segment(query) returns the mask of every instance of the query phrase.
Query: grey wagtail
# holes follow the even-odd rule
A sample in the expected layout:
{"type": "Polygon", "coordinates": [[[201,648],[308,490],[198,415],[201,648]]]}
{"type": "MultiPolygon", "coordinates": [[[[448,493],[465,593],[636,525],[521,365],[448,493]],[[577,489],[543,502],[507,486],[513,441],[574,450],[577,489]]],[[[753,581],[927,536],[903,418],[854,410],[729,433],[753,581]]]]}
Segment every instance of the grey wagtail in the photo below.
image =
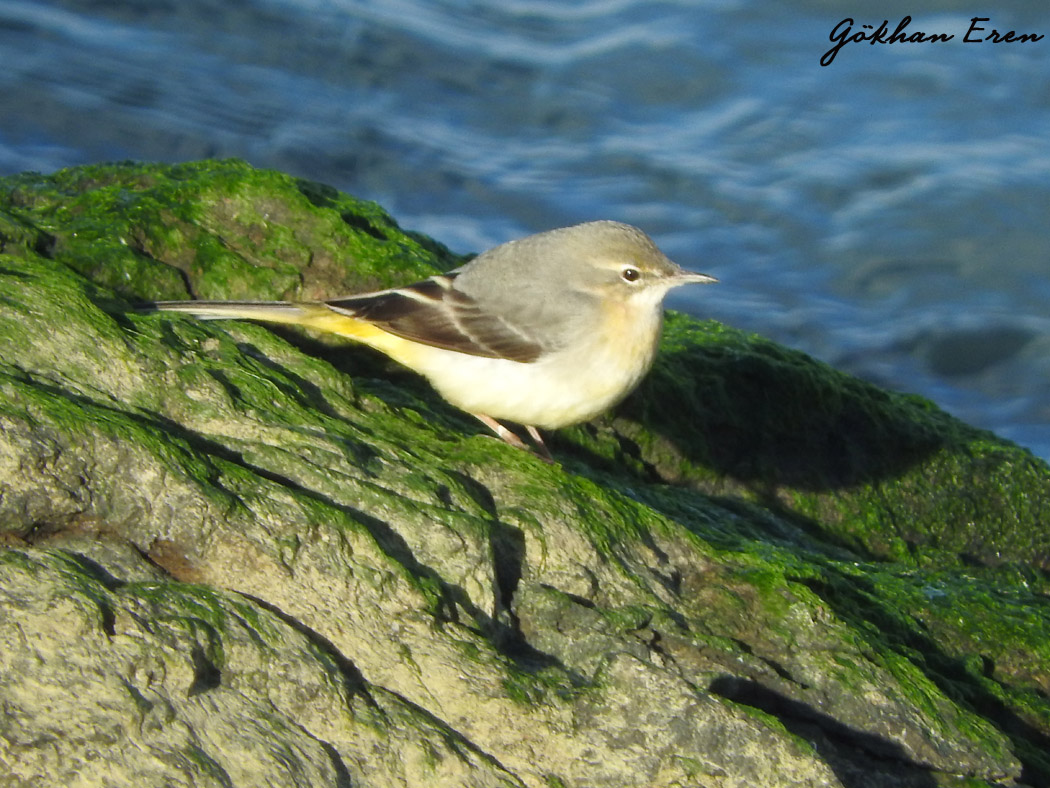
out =
{"type": "Polygon", "coordinates": [[[457,269],[407,286],[313,303],[220,301],[156,302],[151,308],[184,312],[206,319],[241,318],[303,326],[344,336],[371,346],[425,377],[448,402],[479,419],[503,440],[521,449],[527,446],[497,418],[523,424],[546,460],[551,457],[537,428],[554,429],[590,419],[625,398],[649,369],[657,349],[662,321],[662,301],[670,289],[680,285],[718,281],[708,275],[688,272],[667,258],[644,232],[630,225],[611,221],[597,221],[532,235],[494,247],[457,269]]]}

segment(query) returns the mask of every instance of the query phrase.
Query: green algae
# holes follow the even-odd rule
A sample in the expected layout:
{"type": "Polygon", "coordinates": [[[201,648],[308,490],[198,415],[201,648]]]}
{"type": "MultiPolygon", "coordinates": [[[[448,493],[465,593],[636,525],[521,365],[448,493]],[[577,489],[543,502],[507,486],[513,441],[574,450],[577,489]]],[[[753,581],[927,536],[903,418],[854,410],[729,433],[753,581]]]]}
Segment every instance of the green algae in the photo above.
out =
{"type": "Polygon", "coordinates": [[[549,666],[529,671],[523,670],[511,662],[506,669],[506,675],[502,682],[503,688],[509,698],[519,705],[525,706],[558,705],[572,701],[594,688],[585,686],[576,681],[561,667],[549,666]]]}
{"type": "Polygon", "coordinates": [[[622,409],[615,426],[656,477],[716,494],[727,493],[768,507],[856,553],[870,557],[937,565],[975,561],[994,563],[1017,561],[1050,567],[1050,531],[1041,526],[1050,516],[1050,468],[1026,450],[958,421],[919,397],[889,392],[839,372],[803,354],[729,327],[673,314],[668,319],[661,354],[652,373],[622,409]],[[691,415],[685,420],[660,403],[677,402],[691,415]]]}
{"type": "Polygon", "coordinates": [[[887,565],[827,564],[821,581],[807,580],[807,586],[863,639],[874,654],[899,680],[899,686],[909,691],[911,700],[926,711],[929,720],[946,720],[952,731],[963,730],[991,751],[1000,747],[1004,732],[1030,774],[1050,778],[1050,761],[1047,757],[1050,705],[1046,691],[1046,670],[1050,662],[1050,609],[1044,592],[1002,580],[1002,571],[976,568],[928,573],[915,570],[895,571],[887,565]],[[1009,654],[1026,666],[1019,675],[995,668],[995,656],[1009,654]],[[945,717],[943,702],[948,697],[959,711],[945,717]],[[975,613],[983,607],[984,616],[975,613]]]}
{"type": "Polygon", "coordinates": [[[244,299],[318,298],[322,293],[302,289],[304,269],[333,296],[356,289],[394,285],[393,271],[421,278],[435,272],[435,261],[447,269],[458,262],[445,248],[402,232],[391,218],[375,205],[272,171],[255,170],[242,161],[228,160],[164,167],[140,164],[104,165],[76,168],[49,175],[25,174],[2,179],[0,186],[0,235],[9,254],[16,248],[39,250],[127,298],[147,301],[191,297],[244,299]],[[300,235],[315,241],[308,249],[300,235]]]}
{"type": "Polygon", "coordinates": [[[200,778],[211,780],[213,784],[222,788],[234,788],[235,784],[229,775],[216,760],[211,757],[199,746],[191,745],[183,750],[182,755],[193,767],[200,778]]]}

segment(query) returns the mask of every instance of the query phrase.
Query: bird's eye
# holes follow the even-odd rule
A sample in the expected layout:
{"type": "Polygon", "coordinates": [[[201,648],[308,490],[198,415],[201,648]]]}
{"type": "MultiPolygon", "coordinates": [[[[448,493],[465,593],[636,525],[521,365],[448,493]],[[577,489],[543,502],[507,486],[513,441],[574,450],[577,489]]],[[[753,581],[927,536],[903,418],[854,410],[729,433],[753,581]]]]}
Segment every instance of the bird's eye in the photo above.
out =
{"type": "Polygon", "coordinates": [[[636,282],[641,276],[641,272],[636,268],[632,266],[627,266],[621,270],[621,277],[628,282],[636,282]]]}

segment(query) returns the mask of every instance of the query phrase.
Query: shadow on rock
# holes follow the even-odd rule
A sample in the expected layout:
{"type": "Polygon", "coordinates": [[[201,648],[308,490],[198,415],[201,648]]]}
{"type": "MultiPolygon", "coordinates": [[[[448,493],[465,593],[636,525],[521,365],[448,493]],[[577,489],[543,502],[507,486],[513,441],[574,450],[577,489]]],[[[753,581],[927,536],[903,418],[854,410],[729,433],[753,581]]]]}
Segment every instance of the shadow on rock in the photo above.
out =
{"type": "Polygon", "coordinates": [[[944,445],[954,420],[918,398],[894,394],[840,372],[797,351],[720,327],[669,319],[670,352],[665,352],[637,393],[625,403],[621,414],[644,425],[689,461],[740,481],[821,491],[895,477],[944,445]]]}

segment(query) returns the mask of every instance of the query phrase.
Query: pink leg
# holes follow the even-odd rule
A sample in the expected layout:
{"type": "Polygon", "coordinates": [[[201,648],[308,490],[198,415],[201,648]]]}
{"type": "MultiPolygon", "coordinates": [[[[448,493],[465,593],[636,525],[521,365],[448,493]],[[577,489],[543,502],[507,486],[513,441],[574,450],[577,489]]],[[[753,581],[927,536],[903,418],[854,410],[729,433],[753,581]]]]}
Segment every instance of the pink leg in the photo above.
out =
{"type": "Polygon", "coordinates": [[[528,447],[517,435],[492,418],[481,414],[472,414],[495,433],[499,437],[510,445],[523,449],[527,451],[528,447]]]}
{"type": "MultiPolygon", "coordinates": [[[[513,432],[491,417],[480,414],[472,414],[503,440],[511,445],[530,452],[529,447],[513,432]]],[[[553,459],[542,437],[536,428],[530,425],[526,425],[526,430],[537,446],[539,457],[547,462],[553,463],[553,459]]]]}
{"type": "Polygon", "coordinates": [[[530,425],[526,425],[526,430],[538,448],[541,458],[549,462],[553,462],[553,458],[542,436],[536,427],[530,425]]]}

